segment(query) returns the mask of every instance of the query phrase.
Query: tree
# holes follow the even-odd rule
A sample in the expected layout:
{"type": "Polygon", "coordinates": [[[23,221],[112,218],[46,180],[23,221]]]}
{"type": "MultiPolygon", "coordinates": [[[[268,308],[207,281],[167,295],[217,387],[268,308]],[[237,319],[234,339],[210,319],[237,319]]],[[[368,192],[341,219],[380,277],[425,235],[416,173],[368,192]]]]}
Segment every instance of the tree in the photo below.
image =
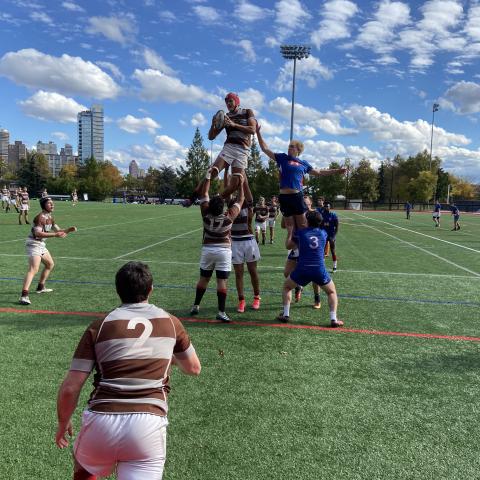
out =
{"type": "Polygon", "coordinates": [[[117,167],[109,162],[99,162],[91,156],[79,170],[79,175],[81,180],[80,184],[80,188],[82,192],[88,193],[91,200],[103,200],[123,184],[123,179],[117,167]]]}
{"type": "Polygon", "coordinates": [[[450,183],[450,177],[449,173],[444,171],[441,167],[440,169],[439,167],[437,177],[437,183],[435,197],[437,199],[446,199],[448,194],[448,186],[450,183]]]}
{"type": "Polygon", "coordinates": [[[246,174],[252,194],[255,200],[260,196],[266,196],[265,187],[266,181],[265,177],[266,173],[261,160],[260,151],[256,142],[253,138],[246,170],[246,174]]]}
{"type": "Polygon", "coordinates": [[[208,152],[203,143],[203,139],[197,126],[192,144],[188,150],[185,167],[181,166],[177,171],[178,179],[178,191],[180,195],[186,197],[190,195],[200,181],[205,175],[209,167],[210,159],[208,152]]]}
{"type": "Polygon", "coordinates": [[[435,191],[436,185],[436,175],[429,170],[421,171],[416,178],[411,179],[407,186],[408,193],[409,195],[409,199],[418,202],[428,202],[432,198],[435,191]]]}
{"type": "Polygon", "coordinates": [[[362,159],[359,163],[357,167],[353,169],[349,184],[349,198],[361,198],[362,200],[371,202],[376,201],[379,195],[378,190],[378,177],[377,173],[371,166],[370,161],[366,159],[362,159]]]}
{"type": "Polygon", "coordinates": [[[475,198],[475,185],[471,183],[464,179],[452,176],[452,190],[451,195],[457,199],[469,200],[475,198]]]}
{"type": "MultiPolygon", "coordinates": [[[[308,184],[311,194],[317,197],[322,196],[332,201],[338,195],[344,195],[346,183],[345,182],[345,177],[341,174],[336,174],[334,175],[317,177],[311,176],[308,181],[308,184]]],[[[334,169],[341,168],[340,164],[336,162],[331,162],[328,169],[334,169]]]]}
{"type": "Polygon", "coordinates": [[[48,163],[44,155],[36,152],[28,152],[26,159],[22,159],[17,173],[20,184],[26,186],[32,195],[37,195],[46,187],[48,179],[51,175],[49,169],[48,163]]]}
{"type": "Polygon", "coordinates": [[[56,194],[69,194],[75,189],[79,187],[78,173],[78,169],[76,165],[72,164],[66,164],[61,170],[57,178],[50,178],[47,183],[47,189],[49,193],[56,194]]]}
{"type": "Polygon", "coordinates": [[[173,198],[176,196],[177,188],[177,176],[175,171],[172,167],[166,166],[162,166],[159,172],[158,182],[157,186],[158,196],[161,198],[173,198]]]}

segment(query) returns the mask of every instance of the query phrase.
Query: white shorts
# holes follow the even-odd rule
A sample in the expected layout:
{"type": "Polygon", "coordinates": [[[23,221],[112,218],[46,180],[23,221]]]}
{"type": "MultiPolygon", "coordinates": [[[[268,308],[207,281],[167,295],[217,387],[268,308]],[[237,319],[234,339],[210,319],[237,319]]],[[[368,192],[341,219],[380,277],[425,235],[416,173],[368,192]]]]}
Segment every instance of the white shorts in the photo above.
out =
{"type": "Polygon", "coordinates": [[[257,222],[256,220],[255,224],[255,228],[256,230],[260,230],[264,232],[266,232],[266,226],[267,222],[266,221],[262,222],[257,222]]]}
{"type": "Polygon", "coordinates": [[[2,195],[2,202],[6,201],[8,202],[10,198],[10,197],[2,195]]]}
{"type": "Polygon", "coordinates": [[[168,423],[168,418],[146,413],[126,414],[101,414],[84,410],[82,418],[82,426],[74,445],[74,455],[79,464],[91,474],[100,477],[109,476],[117,467],[117,475],[119,480],[161,480],[166,457],[166,431],[168,423]]]}
{"type": "Polygon", "coordinates": [[[20,206],[20,210],[23,211],[28,211],[29,209],[29,205],[27,204],[21,204],[20,206]]]}
{"type": "Polygon", "coordinates": [[[10,199],[10,204],[12,205],[16,205],[16,200],[14,199],[10,199]]]}
{"type": "Polygon", "coordinates": [[[433,212],[433,218],[440,218],[441,214],[440,212],[433,212]]]}
{"type": "Polygon", "coordinates": [[[271,227],[275,227],[275,218],[269,218],[268,221],[268,226],[271,227]]]}
{"type": "Polygon", "coordinates": [[[232,239],[232,264],[239,264],[255,262],[261,259],[258,245],[255,239],[251,237],[251,239],[240,241],[232,239]]]}
{"type": "Polygon", "coordinates": [[[249,155],[250,149],[245,149],[245,147],[236,144],[226,143],[217,158],[221,158],[229,165],[237,168],[246,169],[249,155]]]}
{"type": "Polygon", "coordinates": [[[231,272],[232,256],[232,251],[230,248],[211,246],[203,246],[201,251],[200,268],[204,270],[211,270],[224,271],[231,272]]]}
{"type": "Polygon", "coordinates": [[[49,253],[46,247],[46,246],[45,242],[27,238],[26,243],[26,248],[27,254],[29,257],[38,256],[42,256],[47,253],[49,253]]]}

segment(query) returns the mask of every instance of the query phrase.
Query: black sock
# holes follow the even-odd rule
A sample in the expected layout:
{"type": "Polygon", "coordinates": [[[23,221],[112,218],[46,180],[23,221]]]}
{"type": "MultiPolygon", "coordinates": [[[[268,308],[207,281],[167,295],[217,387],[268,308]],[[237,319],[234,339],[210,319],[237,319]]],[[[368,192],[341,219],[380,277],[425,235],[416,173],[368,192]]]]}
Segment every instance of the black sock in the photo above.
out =
{"type": "Polygon", "coordinates": [[[225,290],[217,290],[218,308],[220,312],[225,312],[226,299],[227,295],[227,291],[225,290]]]}
{"type": "Polygon", "coordinates": [[[22,290],[22,292],[21,296],[27,296],[29,295],[29,291],[27,290],[22,290]]]}
{"type": "Polygon", "coordinates": [[[197,284],[196,291],[195,301],[194,304],[199,306],[202,299],[204,294],[205,294],[206,290],[205,288],[199,287],[197,284]]]}
{"type": "Polygon", "coordinates": [[[38,283],[37,290],[38,291],[40,291],[44,289],[45,288],[45,284],[43,283],[38,283]]]}
{"type": "Polygon", "coordinates": [[[314,299],[315,303],[320,303],[320,294],[314,294],[314,299]]]}

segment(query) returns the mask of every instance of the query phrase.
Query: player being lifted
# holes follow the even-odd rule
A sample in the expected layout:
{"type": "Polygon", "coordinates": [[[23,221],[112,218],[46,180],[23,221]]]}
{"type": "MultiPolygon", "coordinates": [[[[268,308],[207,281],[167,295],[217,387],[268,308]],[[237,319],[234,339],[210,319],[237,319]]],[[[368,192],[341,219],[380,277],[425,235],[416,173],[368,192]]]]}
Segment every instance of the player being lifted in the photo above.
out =
{"type": "Polygon", "coordinates": [[[297,140],[291,140],[288,147],[288,154],[282,153],[275,153],[269,149],[261,134],[261,126],[257,124],[256,131],[259,144],[262,151],[270,158],[276,162],[280,172],[280,193],[279,197],[280,209],[285,219],[287,226],[292,225],[298,228],[304,228],[307,226],[305,216],[307,209],[304,201],[303,192],[303,178],[305,174],[317,176],[323,176],[343,173],[347,170],[343,168],[335,169],[324,169],[326,170],[315,169],[306,161],[299,158],[304,148],[303,143],[297,140]]]}
{"type": "Polygon", "coordinates": [[[285,280],[282,294],[283,302],[283,313],[278,316],[277,320],[286,324],[290,319],[291,290],[297,285],[305,286],[311,282],[316,283],[327,294],[328,302],[330,309],[330,320],[332,328],[343,326],[343,322],[337,318],[337,313],[338,299],[334,282],[330,278],[324,263],[324,249],[327,233],[321,229],[322,217],[317,211],[309,211],[306,215],[308,227],[294,230],[292,224],[288,228],[288,235],[286,241],[286,247],[291,249],[298,247],[299,253],[298,262],[294,271],[290,273],[289,277],[285,280]]]}
{"type": "Polygon", "coordinates": [[[24,280],[21,296],[19,302],[25,305],[31,304],[29,297],[29,289],[34,277],[38,271],[41,263],[44,265],[37,288],[36,293],[47,293],[52,291],[52,289],[46,289],[45,284],[54,266],[54,262],[52,257],[46,247],[45,239],[54,237],[65,238],[68,233],[76,231],[76,227],[70,227],[66,229],[62,229],[56,224],[52,214],[54,207],[52,199],[48,197],[40,198],[40,205],[43,211],[35,217],[33,221],[33,226],[26,242],[26,248],[29,259],[29,268],[24,280]]]}
{"type": "Polygon", "coordinates": [[[268,204],[268,222],[270,239],[269,243],[272,244],[274,243],[275,229],[276,219],[278,215],[279,210],[278,206],[277,197],[273,196],[268,204]]]}
{"type": "Polygon", "coordinates": [[[245,171],[250,151],[252,137],[255,133],[256,123],[254,113],[251,109],[241,108],[239,95],[231,92],[226,95],[225,100],[226,106],[228,110],[224,117],[224,125],[220,128],[216,128],[214,116],[208,135],[209,140],[214,140],[225,127],[227,137],[222,150],[219,154],[214,163],[207,173],[205,178],[196,187],[191,197],[184,202],[184,206],[189,207],[199,196],[199,194],[202,190],[202,184],[207,180],[214,180],[227,165],[231,167],[231,174],[230,181],[228,185],[221,195],[225,199],[238,189],[241,179],[245,181],[244,188],[249,189],[246,179],[245,171]]]}
{"type": "Polygon", "coordinates": [[[225,311],[227,292],[227,282],[231,269],[232,252],[231,241],[231,231],[233,222],[240,212],[244,199],[242,179],[240,180],[236,202],[224,213],[225,201],[219,196],[215,196],[210,200],[208,193],[211,181],[207,179],[203,184],[203,190],[201,191],[200,206],[203,224],[203,243],[200,264],[200,278],[197,284],[194,304],[191,310],[191,315],[199,314],[199,306],[214,270],[216,271],[217,285],[218,311],[216,319],[226,322],[231,321],[225,311]]]}
{"type": "Polygon", "coordinates": [[[257,244],[259,243],[259,232],[261,232],[262,238],[262,245],[265,245],[266,241],[266,228],[268,216],[268,208],[266,205],[264,197],[259,197],[258,202],[254,209],[255,217],[255,236],[257,244]]]}

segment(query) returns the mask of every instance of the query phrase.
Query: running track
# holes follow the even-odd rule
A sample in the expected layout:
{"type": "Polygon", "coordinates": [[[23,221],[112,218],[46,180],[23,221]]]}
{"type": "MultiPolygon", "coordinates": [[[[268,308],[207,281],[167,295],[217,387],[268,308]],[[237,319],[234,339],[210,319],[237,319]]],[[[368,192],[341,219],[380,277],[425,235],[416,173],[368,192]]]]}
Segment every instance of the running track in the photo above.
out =
{"type": "MultiPolygon", "coordinates": [[[[373,335],[422,338],[431,339],[455,341],[463,341],[480,342],[480,337],[461,336],[457,336],[410,332],[402,332],[341,328],[333,328],[311,325],[290,324],[276,323],[264,323],[241,321],[232,321],[227,324],[215,320],[184,317],[180,317],[181,321],[185,322],[205,324],[238,325],[238,326],[259,327],[282,328],[297,330],[295,329],[318,331],[339,334],[343,333],[373,335]]],[[[10,308],[0,308],[0,313],[34,314],[41,315],[53,315],[76,316],[99,318],[105,316],[105,313],[99,312],[57,311],[10,308]]]]}

